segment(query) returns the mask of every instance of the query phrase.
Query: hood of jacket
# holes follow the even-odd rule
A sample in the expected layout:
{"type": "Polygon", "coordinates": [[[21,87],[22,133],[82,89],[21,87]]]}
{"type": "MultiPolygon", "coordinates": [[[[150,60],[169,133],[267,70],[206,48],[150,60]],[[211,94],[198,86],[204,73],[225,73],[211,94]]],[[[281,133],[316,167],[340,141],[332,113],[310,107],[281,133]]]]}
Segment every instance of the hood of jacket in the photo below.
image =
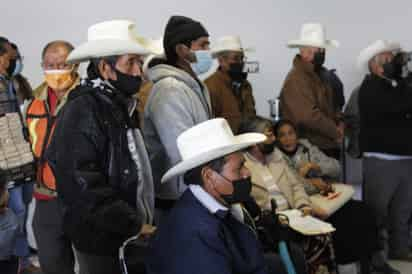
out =
{"type": "Polygon", "coordinates": [[[194,90],[198,90],[201,84],[200,83],[200,79],[199,82],[195,79],[188,73],[183,70],[167,64],[159,64],[150,68],[148,72],[148,76],[149,80],[155,83],[165,78],[171,77],[179,81],[183,82],[190,88],[194,90]]]}

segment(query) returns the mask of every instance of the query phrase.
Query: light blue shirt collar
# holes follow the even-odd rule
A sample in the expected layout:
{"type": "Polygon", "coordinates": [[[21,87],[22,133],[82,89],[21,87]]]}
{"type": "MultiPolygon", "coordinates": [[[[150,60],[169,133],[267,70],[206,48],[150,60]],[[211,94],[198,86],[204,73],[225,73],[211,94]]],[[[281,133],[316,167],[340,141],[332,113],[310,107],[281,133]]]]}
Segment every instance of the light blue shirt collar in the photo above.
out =
{"type": "Polygon", "coordinates": [[[201,186],[197,185],[189,185],[189,188],[192,193],[201,204],[205,207],[213,214],[214,214],[219,210],[228,210],[228,208],[224,206],[202,188],[201,186]]]}

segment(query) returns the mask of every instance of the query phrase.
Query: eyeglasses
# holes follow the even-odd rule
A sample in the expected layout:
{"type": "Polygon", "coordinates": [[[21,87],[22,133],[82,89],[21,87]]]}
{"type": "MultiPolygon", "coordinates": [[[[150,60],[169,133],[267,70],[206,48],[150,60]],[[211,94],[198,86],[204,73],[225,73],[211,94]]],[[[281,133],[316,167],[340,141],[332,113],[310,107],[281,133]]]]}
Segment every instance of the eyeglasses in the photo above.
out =
{"type": "Polygon", "coordinates": [[[51,64],[41,63],[42,68],[45,70],[69,70],[73,68],[73,66],[74,65],[65,63],[57,64],[51,64]]]}

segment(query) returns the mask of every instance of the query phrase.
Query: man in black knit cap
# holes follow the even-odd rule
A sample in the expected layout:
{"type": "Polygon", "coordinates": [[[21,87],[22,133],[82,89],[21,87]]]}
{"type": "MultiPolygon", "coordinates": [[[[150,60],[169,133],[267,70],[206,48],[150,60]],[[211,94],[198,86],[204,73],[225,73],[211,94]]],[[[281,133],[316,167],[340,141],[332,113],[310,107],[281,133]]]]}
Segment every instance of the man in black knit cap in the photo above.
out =
{"type": "Polygon", "coordinates": [[[205,85],[199,80],[198,75],[208,71],[213,61],[209,52],[209,35],[205,28],[198,22],[183,16],[172,16],[166,26],[164,36],[165,59],[161,60],[155,58],[149,65],[148,77],[154,84],[149,98],[145,107],[143,132],[151,161],[154,179],[156,200],[155,199],[156,213],[155,218],[157,222],[161,216],[168,212],[186,188],[181,178],[175,178],[161,185],[160,179],[166,171],[180,160],[176,140],[178,135],[187,129],[211,118],[212,113],[209,93],[205,85]]]}

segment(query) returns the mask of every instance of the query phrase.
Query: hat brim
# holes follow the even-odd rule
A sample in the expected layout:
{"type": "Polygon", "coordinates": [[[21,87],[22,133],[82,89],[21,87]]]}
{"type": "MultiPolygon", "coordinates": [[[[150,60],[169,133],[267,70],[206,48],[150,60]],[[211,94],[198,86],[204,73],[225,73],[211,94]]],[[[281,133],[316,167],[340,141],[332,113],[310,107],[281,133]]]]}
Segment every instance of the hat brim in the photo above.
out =
{"type": "Polygon", "coordinates": [[[339,42],[336,40],[325,40],[324,43],[318,43],[313,41],[297,40],[292,40],[287,43],[287,47],[290,48],[310,47],[327,48],[338,48],[339,46],[339,42]]]}
{"type": "Polygon", "coordinates": [[[89,41],[75,48],[69,55],[66,62],[71,63],[78,63],[87,61],[91,59],[110,56],[130,54],[145,55],[151,54],[150,51],[141,45],[137,42],[126,40],[103,39],[101,40],[97,40],[89,41]]]}
{"type": "Polygon", "coordinates": [[[401,50],[401,47],[399,43],[391,43],[391,44],[384,46],[377,47],[373,48],[369,47],[363,50],[362,51],[359,56],[357,62],[358,69],[364,72],[368,72],[369,70],[369,61],[375,56],[382,53],[387,52],[392,52],[401,50]]]}
{"type": "Polygon", "coordinates": [[[232,51],[237,52],[241,52],[248,53],[255,52],[255,48],[250,47],[246,48],[224,48],[220,47],[222,48],[212,48],[211,50],[211,54],[213,58],[216,58],[219,53],[224,52],[232,51]]]}
{"type": "Polygon", "coordinates": [[[167,171],[162,178],[160,182],[164,183],[177,176],[181,175],[190,170],[203,164],[207,163],[211,161],[227,155],[244,149],[248,147],[256,144],[265,141],[266,137],[265,135],[258,133],[248,133],[235,136],[233,144],[226,146],[219,147],[204,153],[188,159],[182,161],[167,171]]]}

